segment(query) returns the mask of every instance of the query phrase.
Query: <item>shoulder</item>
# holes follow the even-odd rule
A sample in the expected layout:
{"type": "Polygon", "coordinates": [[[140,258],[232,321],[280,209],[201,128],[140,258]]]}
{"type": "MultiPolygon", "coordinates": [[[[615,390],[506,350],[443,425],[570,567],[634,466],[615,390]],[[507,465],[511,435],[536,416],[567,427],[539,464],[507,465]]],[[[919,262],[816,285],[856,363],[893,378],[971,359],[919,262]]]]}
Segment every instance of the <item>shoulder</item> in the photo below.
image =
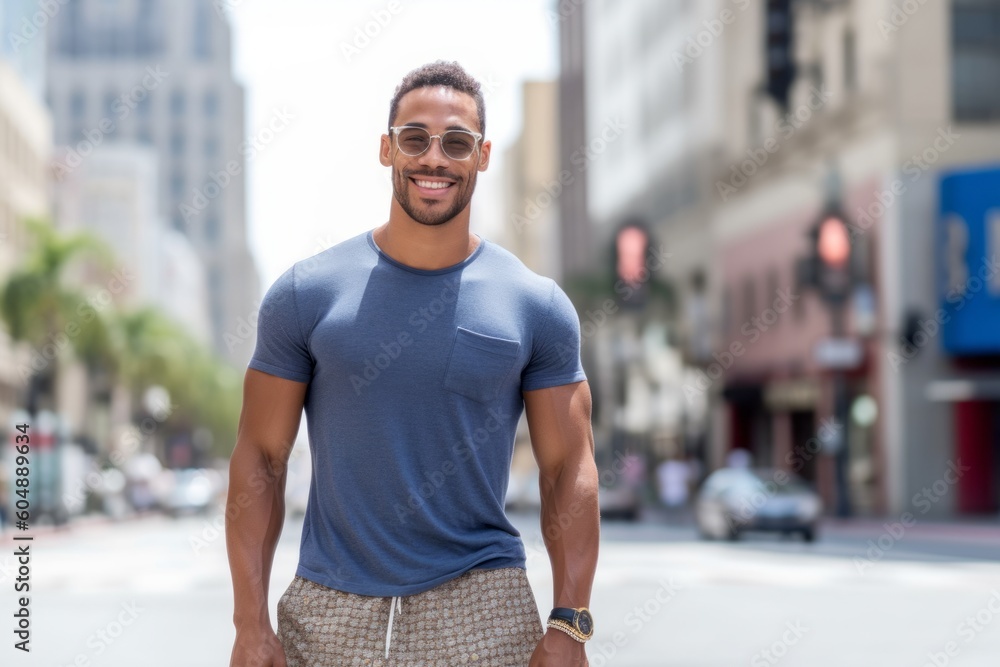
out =
{"type": "Polygon", "coordinates": [[[349,277],[357,278],[359,270],[374,263],[367,239],[367,230],[294,263],[286,272],[286,279],[293,283],[298,297],[315,298],[322,295],[329,295],[338,287],[349,283],[349,277]]]}
{"type": "Polygon", "coordinates": [[[539,274],[531,270],[515,255],[505,248],[489,240],[484,255],[491,273],[502,277],[502,282],[513,291],[523,305],[547,311],[556,293],[561,291],[555,280],[550,277],[539,274]]]}

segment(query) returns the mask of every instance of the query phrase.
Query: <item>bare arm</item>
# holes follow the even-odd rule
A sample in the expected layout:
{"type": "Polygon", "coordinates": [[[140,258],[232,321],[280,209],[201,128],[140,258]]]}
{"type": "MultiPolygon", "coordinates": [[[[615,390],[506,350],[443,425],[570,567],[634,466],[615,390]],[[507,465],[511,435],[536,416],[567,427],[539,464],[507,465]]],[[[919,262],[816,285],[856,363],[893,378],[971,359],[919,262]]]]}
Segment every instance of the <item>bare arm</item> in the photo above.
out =
{"type": "MultiPolygon", "coordinates": [[[[523,393],[533,452],[540,470],[541,512],[541,529],[552,566],[554,607],[589,607],[592,585],[597,565],[600,525],[598,498],[598,475],[594,458],[594,444],[591,423],[591,395],[588,381],[523,393]]],[[[586,665],[583,645],[561,632],[549,628],[535,653],[531,665],[586,665]]]]}
{"type": "Polygon", "coordinates": [[[286,664],[269,619],[268,592],[272,562],[284,520],[284,497],[287,461],[298,432],[307,384],[284,379],[249,368],[245,376],[243,402],[236,444],[230,463],[230,479],[226,510],[226,540],[234,591],[234,619],[237,635],[232,661],[233,665],[251,664],[280,667],[286,664]]]}

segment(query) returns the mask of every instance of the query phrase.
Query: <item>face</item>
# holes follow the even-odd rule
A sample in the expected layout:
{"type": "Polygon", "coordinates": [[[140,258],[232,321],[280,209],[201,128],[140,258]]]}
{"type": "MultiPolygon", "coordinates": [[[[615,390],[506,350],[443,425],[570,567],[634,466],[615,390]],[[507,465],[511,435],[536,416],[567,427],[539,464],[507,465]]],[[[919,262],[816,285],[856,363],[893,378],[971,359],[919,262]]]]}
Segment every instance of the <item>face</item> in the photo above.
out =
{"type": "MultiPolygon", "coordinates": [[[[439,139],[433,140],[429,148],[419,156],[411,157],[399,151],[395,136],[382,135],[380,163],[391,167],[394,197],[403,210],[418,223],[431,226],[443,224],[451,220],[468,207],[475,188],[478,172],[485,171],[488,165],[491,143],[485,140],[467,160],[452,160],[442,151],[439,139]]],[[[449,129],[461,129],[476,132],[480,131],[475,100],[469,95],[444,86],[418,88],[401,97],[397,115],[393,122],[393,126],[414,125],[425,127],[432,135],[440,134],[449,129]]]]}

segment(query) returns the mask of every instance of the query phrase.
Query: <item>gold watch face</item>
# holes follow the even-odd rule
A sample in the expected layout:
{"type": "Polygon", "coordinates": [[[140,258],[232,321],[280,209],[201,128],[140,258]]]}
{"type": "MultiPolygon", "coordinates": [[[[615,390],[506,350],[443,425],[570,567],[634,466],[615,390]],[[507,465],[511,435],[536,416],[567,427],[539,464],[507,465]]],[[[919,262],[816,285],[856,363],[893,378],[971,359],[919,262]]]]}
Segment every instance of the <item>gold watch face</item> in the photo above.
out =
{"type": "Polygon", "coordinates": [[[577,613],[576,624],[579,631],[588,636],[592,634],[593,630],[593,619],[588,610],[582,610],[577,613]]]}

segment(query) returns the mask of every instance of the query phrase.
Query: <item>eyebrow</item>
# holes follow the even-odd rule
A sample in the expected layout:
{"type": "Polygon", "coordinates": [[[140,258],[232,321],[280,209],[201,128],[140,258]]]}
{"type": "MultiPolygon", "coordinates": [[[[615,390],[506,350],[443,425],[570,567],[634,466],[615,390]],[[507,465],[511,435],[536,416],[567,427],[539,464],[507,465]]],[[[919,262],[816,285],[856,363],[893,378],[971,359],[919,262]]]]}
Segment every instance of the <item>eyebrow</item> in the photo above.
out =
{"type": "MultiPolygon", "coordinates": [[[[408,123],[403,123],[402,126],[406,126],[417,127],[425,129],[429,129],[427,125],[421,122],[410,122],[408,123]]],[[[458,125],[451,125],[447,127],[446,126],[445,130],[459,130],[469,132],[475,132],[468,128],[458,125]]]]}

